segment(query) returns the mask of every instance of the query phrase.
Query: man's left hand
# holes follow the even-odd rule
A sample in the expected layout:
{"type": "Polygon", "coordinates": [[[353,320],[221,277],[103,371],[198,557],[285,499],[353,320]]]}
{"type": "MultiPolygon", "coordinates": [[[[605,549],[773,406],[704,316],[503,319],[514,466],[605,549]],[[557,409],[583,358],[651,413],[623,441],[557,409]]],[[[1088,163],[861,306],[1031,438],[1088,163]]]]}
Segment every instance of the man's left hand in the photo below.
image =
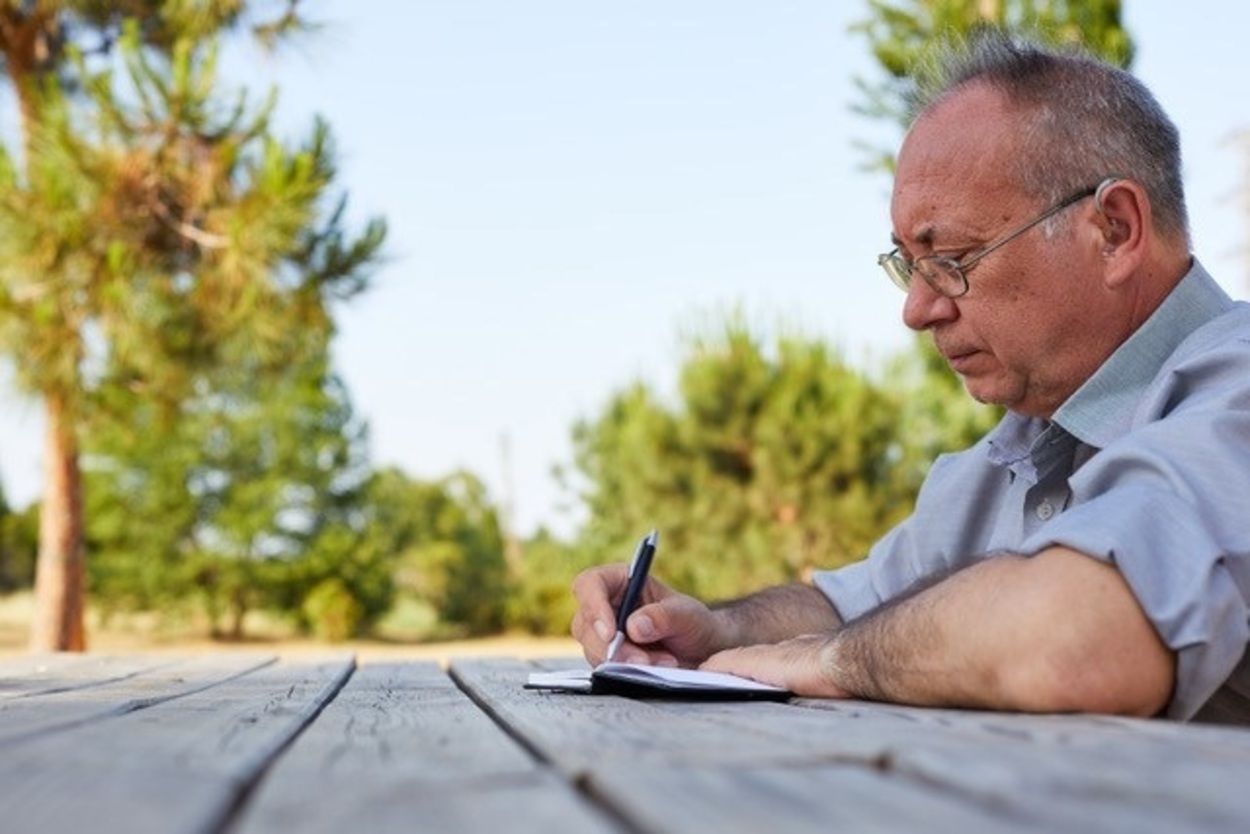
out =
{"type": "Polygon", "coordinates": [[[823,634],[810,634],[773,644],[755,645],[726,650],[713,655],[698,668],[705,670],[729,673],[785,688],[797,695],[809,697],[845,698],[853,697],[837,683],[837,671],[832,652],[833,637],[823,634]]]}

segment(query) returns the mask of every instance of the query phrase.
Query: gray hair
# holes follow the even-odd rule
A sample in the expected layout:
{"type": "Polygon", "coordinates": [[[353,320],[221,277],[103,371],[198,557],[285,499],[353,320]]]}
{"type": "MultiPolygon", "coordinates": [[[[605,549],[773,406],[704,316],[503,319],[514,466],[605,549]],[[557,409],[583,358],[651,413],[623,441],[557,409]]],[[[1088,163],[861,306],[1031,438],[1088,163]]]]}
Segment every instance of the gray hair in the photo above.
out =
{"type": "Polygon", "coordinates": [[[974,83],[989,84],[1022,110],[1024,148],[1014,173],[1023,191],[1053,202],[1113,174],[1139,182],[1150,198],[1156,230],[1163,236],[1189,243],[1188,222],[1184,199],[1178,131],[1146,86],[1128,73],[1077,50],[1054,50],[995,29],[984,29],[966,41],[950,43],[922,75],[911,109],[916,119],[961,88],[974,83]]]}

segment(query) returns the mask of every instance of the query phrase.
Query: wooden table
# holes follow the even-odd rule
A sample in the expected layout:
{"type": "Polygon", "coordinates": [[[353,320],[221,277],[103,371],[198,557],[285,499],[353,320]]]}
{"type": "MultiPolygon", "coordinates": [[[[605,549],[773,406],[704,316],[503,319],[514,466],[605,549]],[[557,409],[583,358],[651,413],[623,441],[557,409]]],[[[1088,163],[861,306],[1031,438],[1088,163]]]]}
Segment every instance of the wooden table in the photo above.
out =
{"type": "Polygon", "coordinates": [[[220,653],[196,658],[45,656],[0,662],[0,832],[245,832],[390,831],[543,832],[1005,831],[1250,832],[1250,731],[1086,716],[1029,716],[907,708],[857,702],[699,703],[533,692],[520,687],[528,670],[568,666],[569,662],[454,661],[446,672],[429,662],[357,664],[349,655],[303,660],[220,653]]]}

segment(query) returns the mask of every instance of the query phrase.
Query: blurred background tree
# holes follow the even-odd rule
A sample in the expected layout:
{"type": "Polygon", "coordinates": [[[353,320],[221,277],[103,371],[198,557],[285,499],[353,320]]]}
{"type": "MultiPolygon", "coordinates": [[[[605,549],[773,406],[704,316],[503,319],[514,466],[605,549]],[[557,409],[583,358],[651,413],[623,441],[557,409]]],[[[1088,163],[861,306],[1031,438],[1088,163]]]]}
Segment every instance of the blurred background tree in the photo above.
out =
{"type": "Polygon", "coordinates": [[[328,301],[359,292],[385,235],[382,221],[374,220],[354,239],[341,228],[342,204],[329,201],[335,170],[327,129],[319,123],[302,145],[287,146],[269,128],[274,96],[257,106],[242,92],[226,95],[215,76],[218,38],[248,26],[267,43],[301,26],[293,1],[270,7],[270,17],[242,0],[98,2],[91,0],[5,2],[0,9],[0,56],[19,105],[21,147],[0,149],[0,347],[14,362],[20,386],[43,399],[46,423],[45,468],[32,647],[44,649],[83,649],[83,508],[79,454],[95,401],[118,389],[136,392],[173,414],[188,395],[205,396],[213,368],[239,366],[259,375],[278,373],[331,336],[328,301]]]}
{"type": "Polygon", "coordinates": [[[21,511],[14,511],[0,490],[0,593],[30,586],[33,581],[38,532],[38,508],[35,503],[21,511]]]}
{"type": "Polygon", "coordinates": [[[368,626],[390,605],[390,565],[378,554],[360,550],[365,524],[359,519],[368,472],[363,427],[355,420],[341,383],[329,373],[326,355],[315,355],[278,373],[254,375],[248,365],[218,369],[211,377],[213,385],[183,401],[176,420],[167,421],[161,409],[131,394],[114,415],[96,418],[85,449],[91,586],[103,611],[159,609],[195,604],[203,608],[213,634],[241,639],[248,611],[293,612],[300,628],[319,630],[324,618],[305,615],[303,601],[319,587],[317,611],[339,596],[335,604],[352,615],[335,614],[349,637],[368,626]]]}
{"type": "Polygon", "coordinates": [[[440,636],[468,636],[496,632],[504,625],[509,587],[498,509],[492,504],[480,479],[463,471],[432,482],[415,481],[394,468],[375,472],[365,490],[367,519],[364,547],[369,551],[390,556],[399,605],[426,607],[442,621],[440,636]]]}
{"type": "Polygon", "coordinates": [[[835,567],[863,557],[872,542],[908,514],[934,451],[967,446],[992,425],[996,413],[969,401],[947,372],[910,358],[897,360],[891,373],[879,380],[848,365],[822,340],[786,336],[768,347],[735,320],[720,333],[691,342],[681,369],[678,402],[670,405],[640,382],[615,395],[599,417],[580,424],[575,431],[575,462],[589,516],[581,545],[599,561],[619,561],[648,527],[658,526],[664,538],[663,578],[702,598],[725,598],[770,584],[803,579],[815,568],[835,567]]]}

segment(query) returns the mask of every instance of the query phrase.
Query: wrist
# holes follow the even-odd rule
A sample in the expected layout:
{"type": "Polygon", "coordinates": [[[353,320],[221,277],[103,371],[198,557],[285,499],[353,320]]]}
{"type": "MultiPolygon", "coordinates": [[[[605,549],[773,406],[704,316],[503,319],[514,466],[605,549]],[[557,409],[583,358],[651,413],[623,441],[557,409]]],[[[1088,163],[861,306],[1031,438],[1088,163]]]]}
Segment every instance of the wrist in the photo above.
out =
{"type": "Polygon", "coordinates": [[[821,677],[834,697],[855,697],[856,693],[852,692],[850,688],[850,677],[846,666],[843,642],[841,638],[841,632],[836,632],[823,641],[818,656],[818,661],[821,677]]]}
{"type": "Polygon", "coordinates": [[[746,640],[745,630],[739,618],[734,615],[734,608],[731,606],[710,608],[713,619],[713,641],[712,653],[747,645],[752,641],[746,640]]]}

